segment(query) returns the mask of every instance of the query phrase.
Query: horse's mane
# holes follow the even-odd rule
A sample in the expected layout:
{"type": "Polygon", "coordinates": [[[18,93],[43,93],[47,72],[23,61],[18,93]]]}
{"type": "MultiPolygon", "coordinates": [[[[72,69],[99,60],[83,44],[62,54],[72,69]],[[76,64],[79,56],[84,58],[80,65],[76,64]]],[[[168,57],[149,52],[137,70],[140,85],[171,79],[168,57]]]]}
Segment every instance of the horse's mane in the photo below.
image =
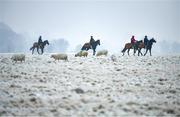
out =
{"type": "Polygon", "coordinates": [[[46,41],[42,41],[45,42],[50,42],[48,40],[44,40],[46,41]]]}
{"type": "Polygon", "coordinates": [[[155,42],[157,41],[153,38],[149,40],[150,43],[155,42]]]}
{"type": "Polygon", "coordinates": [[[142,40],[138,40],[140,41],[136,41],[139,42],[144,42],[142,40]]]}

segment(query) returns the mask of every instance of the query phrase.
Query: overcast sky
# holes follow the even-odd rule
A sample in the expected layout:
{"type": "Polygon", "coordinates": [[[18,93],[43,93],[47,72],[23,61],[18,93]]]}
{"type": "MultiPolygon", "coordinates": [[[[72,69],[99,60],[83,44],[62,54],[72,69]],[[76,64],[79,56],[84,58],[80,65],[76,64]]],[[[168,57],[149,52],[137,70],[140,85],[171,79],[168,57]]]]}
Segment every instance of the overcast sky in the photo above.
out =
{"type": "Polygon", "coordinates": [[[121,50],[125,42],[129,42],[132,35],[136,35],[135,36],[137,40],[143,39],[144,35],[148,35],[150,37],[154,37],[158,41],[166,40],[169,41],[180,41],[180,0],[118,0],[114,1],[110,0],[100,0],[98,1],[94,0],[76,1],[67,0],[69,1],[55,0],[0,0],[0,22],[3,22],[10,26],[13,30],[19,33],[31,35],[30,36],[37,39],[40,34],[45,39],[50,39],[63,38],[69,41],[70,45],[70,49],[74,49],[77,44],[82,44],[89,41],[91,35],[93,35],[95,39],[100,39],[102,44],[103,48],[111,49],[113,51],[117,51],[121,50]]]}

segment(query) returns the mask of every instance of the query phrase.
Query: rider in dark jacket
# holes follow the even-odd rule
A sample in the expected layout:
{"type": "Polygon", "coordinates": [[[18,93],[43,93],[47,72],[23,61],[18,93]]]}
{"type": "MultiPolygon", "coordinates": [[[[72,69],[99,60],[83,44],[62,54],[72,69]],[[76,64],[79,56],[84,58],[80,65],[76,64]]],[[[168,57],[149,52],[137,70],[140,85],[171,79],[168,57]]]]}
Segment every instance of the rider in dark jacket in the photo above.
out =
{"type": "Polygon", "coordinates": [[[92,35],[90,39],[90,44],[94,43],[95,41],[92,35]]]}
{"type": "Polygon", "coordinates": [[[42,36],[40,36],[38,40],[38,44],[39,46],[42,42],[42,36]]]}
{"type": "Polygon", "coordinates": [[[94,36],[91,36],[90,41],[91,49],[92,47],[92,45],[95,41],[93,37],[94,36]]]}
{"type": "Polygon", "coordinates": [[[145,49],[147,45],[148,44],[148,40],[147,36],[145,36],[144,41],[145,49]]]}

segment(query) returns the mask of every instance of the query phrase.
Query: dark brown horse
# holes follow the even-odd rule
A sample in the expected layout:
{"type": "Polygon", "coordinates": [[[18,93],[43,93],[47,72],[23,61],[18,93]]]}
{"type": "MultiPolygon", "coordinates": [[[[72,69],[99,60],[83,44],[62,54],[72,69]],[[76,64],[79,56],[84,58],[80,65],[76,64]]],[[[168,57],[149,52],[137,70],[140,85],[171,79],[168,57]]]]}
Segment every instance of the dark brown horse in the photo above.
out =
{"type": "Polygon", "coordinates": [[[128,56],[129,54],[130,49],[133,49],[133,44],[131,43],[126,43],[124,48],[121,52],[123,53],[123,57],[127,49],[128,56]]]}
{"type": "Polygon", "coordinates": [[[33,46],[29,49],[32,50],[32,55],[34,53],[34,49],[37,48],[37,50],[38,54],[42,54],[44,53],[44,48],[46,44],[49,45],[49,44],[48,40],[44,40],[46,41],[40,43],[39,45],[38,42],[33,43],[33,46]],[[41,53],[39,51],[39,49],[41,49],[41,53]]]}
{"type": "Polygon", "coordinates": [[[85,43],[81,49],[81,50],[85,50],[87,51],[92,48],[91,47],[90,43],[85,43]]]}
{"type": "Polygon", "coordinates": [[[134,45],[131,43],[126,43],[124,49],[121,51],[123,54],[124,57],[124,53],[126,52],[126,49],[129,56],[129,53],[130,49],[134,49],[134,51],[133,55],[135,55],[136,51],[137,49],[138,51],[138,47],[141,42],[142,44],[142,40],[138,41],[136,41],[134,45]]]}
{"type": "Polygon", "coordinates": [[[143,55],[141,51],[142,47],[143,48],[145,49],[145,45],[144,42],[141,42],[138,46],[138,57],[140,53],[142,55],[143,55]]]}
{"type": "Polygon", "coordinates": [[[93,55],[95,55],[96,51],[97,44],[98,45],[100,45],[100,40],[96,40],[98,41],[94,41],[90,43],[85,43],[81,49],[81,50],[85,50],[88,51],[89,49],[93,49],[93,55]]]}

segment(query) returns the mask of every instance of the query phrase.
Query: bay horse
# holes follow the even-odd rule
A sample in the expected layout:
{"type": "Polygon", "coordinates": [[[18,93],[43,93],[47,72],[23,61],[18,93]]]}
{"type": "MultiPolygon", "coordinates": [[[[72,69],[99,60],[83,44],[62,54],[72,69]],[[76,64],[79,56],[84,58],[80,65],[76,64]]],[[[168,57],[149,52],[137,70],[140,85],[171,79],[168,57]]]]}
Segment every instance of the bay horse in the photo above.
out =
{"type": "Polygon", "coordinates": [[[49,45],[49,44],[48,40],[46,40],[44,41],[39,44],[37,43],[39,42],[34,42],[32,47],[29,49],[32,50],[32,55],[34,53],[34,49],[37,48],[37,50],[38,54],[42,54],[44,53],[44,47],[47,45],[45,44],[49,45]],[[41,49],[41,53],[39,51],[39,49],[41,49]]]}
{"type": "Polygon", "coordinates": [[[141,42],[142,44],[142,40],[138,41],[137,40],[134,44],[134,45],[131,43],[126,43],[124,49],[121,51],[123,54],[124,57],[124,53],[126,52],[126,49],[129,56],[129,53],[130,49],[134,49],[134,51],[133,55],[135,55],[136,51],[137,49],[138,51],[138,47],[141,42]]]}
{"type": "Polygon", "coordinates": [[[143,55],[141,51],[142,47],[143,48],[145,49],[145,45],[144,42],[141,42],[138,46],[138,57],[140,53],[142,57],[142,55],[143,55]]]}
{"type": "Polygon", "coordinates": [[[81,49],[81,50],[85,50],[88,51],[89,49],[93,49],[93,55],[95,55],[96,51],[97,44],[98,45],[100,45],[100,40],[96,40],[96,41],[89,43],[85,43],[81,49]]]}

